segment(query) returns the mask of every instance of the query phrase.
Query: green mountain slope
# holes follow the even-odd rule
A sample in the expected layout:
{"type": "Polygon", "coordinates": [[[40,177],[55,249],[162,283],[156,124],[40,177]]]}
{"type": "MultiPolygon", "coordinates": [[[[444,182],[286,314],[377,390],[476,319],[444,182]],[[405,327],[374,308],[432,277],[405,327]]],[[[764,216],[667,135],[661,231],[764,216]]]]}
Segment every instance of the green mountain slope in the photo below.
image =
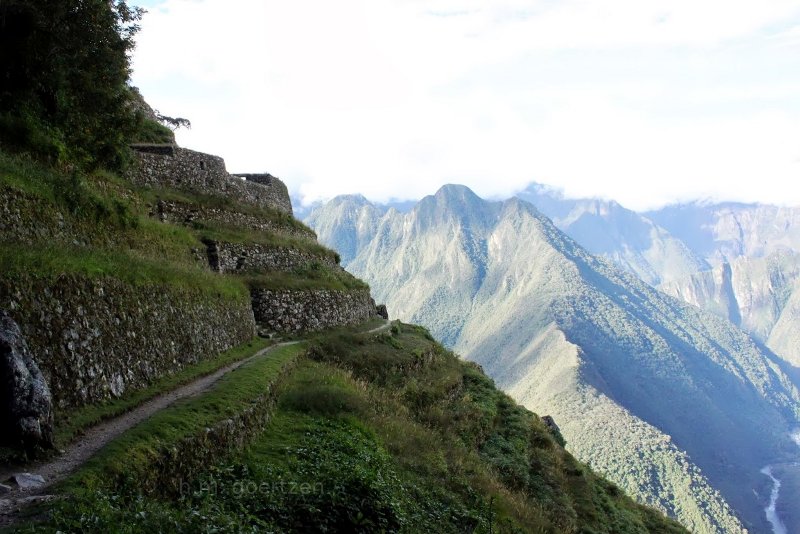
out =
{"type": "Polygon", "coordinates": [[[481,364],[500,386],[527,406],[556,415],[571,450],[644,502],[655,504],[697,532],[735,532],[743,529],[740,518],[756,531],[769,531],[763,516],[766,481],[759,471],[765,464],[797,454],[788,434],[798,422],[800,395],[773,354],[726,321],[667,297],[636,278],[590,255],[528,204],[514,199],[503,203],[484,202],[464,187],[447,186],[405,215],[388,213],[377,220],[371,239],[346,267],[369,281],[373,290],[399,317],[423,323],[459,352],[481,364]]]}
{"type": "MultiPolygon", "coordinates": [[[[169,410],[125,436],[67,483],[75,497],[55,507],[51,521],[33,526],[34,531],[94,530],[183,532],[210,531],[333,532],[418,532],[432,528],[437,532],[669,533],[685,531],[653,510],[637,505],[614,485],[598,477],[561,447],[559,437],[534,415],[497,390],[476,365],[462,361],[436,343],[419,327],[398,324],[384,334],[360,334],[342,330],[316,337],[287,373],[276,375],[268,361],[233,372],[215,391],[169,410]],[[244,451],[207,459],[190,477],[176,477],[174,467],[165,468],[156,451],[167,450],[176,436],[158,429],[173,417],[183,430],[195,424],[183,414],[204,413],[200,426],[209,424],[229,392],[251,389],[255,396],[258,380],[276,387],[276,406],[265,427],[244,451]]],[[[248,393],[234,394],[245,402],[248,393]]]]}

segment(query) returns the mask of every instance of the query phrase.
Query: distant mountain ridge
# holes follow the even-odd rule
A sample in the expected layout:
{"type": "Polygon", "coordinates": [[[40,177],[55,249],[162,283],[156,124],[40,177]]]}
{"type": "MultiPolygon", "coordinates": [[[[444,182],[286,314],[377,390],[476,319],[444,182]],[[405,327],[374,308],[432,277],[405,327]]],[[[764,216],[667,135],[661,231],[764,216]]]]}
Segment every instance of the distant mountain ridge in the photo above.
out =
{"type": "Polygon", "coordinates": [[[552,220],[555,225],[587,249],[590,253],[605,257],[621,267],[635,274],[647,283],[654,285],[711,268],[710,264],[682,241],[644,215],[628,210],[613,200],[593,199],[568,199],[558,192],[537,184],[533,184],[515,196],[531,203],[541,212],[552,220]]]}
{"type": "MultiPolygon", "coordinates": [[[[529,203],[516,199],[500,202],[485,202],[463,186],[445,186],[435,195],[423,199],[408,213],[378,208],[361,197],[340,197],[315,210],[305,221],[317,231],[320,241],[338,249],[347,268],[368,281],[378,299],[386,301],[393,315],[425,324],[434,334],[468,358],[476,359],[503,388],[529,407],[555,415],[573,452],[619,483],[640,500],[663,508],[696,532],[737,532],[743,528],[726,499],[755,531],[767,531],[761,507],[752,491],[762,491],[760,467],[793,451],[788,434],[800,415],[800,395],[775,355],[729,323],[671,298],[583,249],[529,203]]],[[[620,257],[643,259],[646,265],[658,265],[668,248],[681,251],[680,268],[707,264],[662,228],[614,204],[555,204],[548,208],[568,228],[578,231],[580,219],[613,228],[621,216],[636,220],[637,231],[614,234],[617,243],[631,243],[644,234],[652,246],[620,257]]]]}
{"type": "MultiPolygon", "coordinates": [[[[658,289],[725,318],[747,331],[798,370],[794,373],[800,386],[800,293],[795,296],[798,276],[795,260],[787,259],[800,254],[800,208],[728,202],[714,203],[702,201],[671,205],[639,214],[613,201],[594,198],[568,198],[553,188],[534,183],[516,194],[517,198],[530,202],[559,228],[593,254],[603,257],[658,289]]],[[[351,260],[367,232],[392,205],[377,205],[360,196],[338,197],[331,203],[344,207],[338,199],[351,198],[355,201],[346,208],[351,211],[366,207],[359,225],[360,238],[341,235],[341,229],[352,227],[343,221],[318,221],[324,227],[318,227],[314,208],[306,221],[320,233],[320,240],[340,250],[345,264],[351,260]]],[[[407,202],[401,205],[407,211],[407,202]]]]}

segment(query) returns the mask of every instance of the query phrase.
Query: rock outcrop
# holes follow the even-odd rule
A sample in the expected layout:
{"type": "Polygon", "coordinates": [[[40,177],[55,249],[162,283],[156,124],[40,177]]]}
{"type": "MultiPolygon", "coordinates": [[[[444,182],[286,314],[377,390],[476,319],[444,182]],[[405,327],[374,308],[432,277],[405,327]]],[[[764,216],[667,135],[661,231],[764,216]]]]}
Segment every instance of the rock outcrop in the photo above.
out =
{"type": "Polygon", "coordinates": [[[38,447],[51,447],[53,443],[53,422],[52,397],[45,379],[30,352],[17,323],[5,311],[0,311],[0,362],[2,382],[2,403],[0,407],[0,417],[2,417],[2,428],[10,430],[12,434],[7,438],[14,444],[21,444],[28,449],[38,447]]]}

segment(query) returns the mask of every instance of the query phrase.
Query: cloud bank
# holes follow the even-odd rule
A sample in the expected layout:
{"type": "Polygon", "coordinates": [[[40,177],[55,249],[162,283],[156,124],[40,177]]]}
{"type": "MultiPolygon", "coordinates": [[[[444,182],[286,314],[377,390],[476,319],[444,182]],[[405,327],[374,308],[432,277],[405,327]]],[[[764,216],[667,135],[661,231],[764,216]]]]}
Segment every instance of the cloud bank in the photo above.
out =
{"type": "Polygon", "coordinates": [[[489,3],[475,0],[292,0],[151,0],[134,55],[134,80],[150,103],[165,114],[190,118],[194,128],[177,133],[180,144],[224,156],[231,171],[273,172],[308,203],[343,193],[361,193],[374,200],[420,198],[446,183],[464,183],[483,196],[507,196],[533,180],[562,188],[569,195],[610,197],[639,210],[694,197],[800,204],[800,7],[796,1],[686,1],[618,0],[601,2],[508,0],[489,3]]]}

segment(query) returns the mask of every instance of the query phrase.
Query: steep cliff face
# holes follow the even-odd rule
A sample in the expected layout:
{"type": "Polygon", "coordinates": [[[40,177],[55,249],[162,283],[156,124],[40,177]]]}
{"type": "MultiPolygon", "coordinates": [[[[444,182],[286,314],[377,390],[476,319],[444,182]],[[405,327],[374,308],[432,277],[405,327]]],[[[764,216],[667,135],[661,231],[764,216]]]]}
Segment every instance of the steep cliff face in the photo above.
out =
{"type": "Polygon", "coordinates": [[[340,254],[343,264],[349,263],[363,247],[371,241],[379,220],[386,211],[375,206],[360,195],[343,195],[336,198],[326,205],[325,217],[319,217],[317,211],[312,211],[306,221],[309,225],[314,227],[320,242],[326,243],[340,254]]]}
{"type": "MultiPolygon", "coordinates": [[[[787,435],[800,413],[800,394],[785,373],[774,365],[775,355],[724,320],[673,299],[588,253],[529,204],[515,199],[501,203],[484,202],[464,187],[447,186],[406,214],[385,212],[372,229],[373,237],[346,266],[369,281],[377,297],[384,300],[399,317],[422,323],[466,357],[477,360],[501,386],[526,405],[554,414],[572,450],[642,500],[666,510],[697,532],[734,532],[742,528],[736,513],[758,529],[766,529],[759,503],[753,496],[763,464],[793,449],[787,435]]],[[[316,216],[318,221],[326,219],[323,206],[316,216]]]]}
{"type": "Polygon", "coordinates": [[[683,279],[677,279],[659,286],[662,291],[727,319],[751,334],[792,365],[800,367],[800,352],[797,348],[797,343],[800,339],[800,325],[797,321],[798,284],[800,280],[800,255],[793,252],[777,252],[765,257],[740,257],[728,263],[723,263],[712,269],[694,274],[683,279]]]}
{"type": "Polygon", "coordinates": [[[800,251],[800,208],[796,208],[757,204],[725,203],[715,204],[697,203],[670,206],[643,214],[689,245],[692,250],[713,265],[734,261],[740,257],[765,257],[777,252],[800,251]]]}

